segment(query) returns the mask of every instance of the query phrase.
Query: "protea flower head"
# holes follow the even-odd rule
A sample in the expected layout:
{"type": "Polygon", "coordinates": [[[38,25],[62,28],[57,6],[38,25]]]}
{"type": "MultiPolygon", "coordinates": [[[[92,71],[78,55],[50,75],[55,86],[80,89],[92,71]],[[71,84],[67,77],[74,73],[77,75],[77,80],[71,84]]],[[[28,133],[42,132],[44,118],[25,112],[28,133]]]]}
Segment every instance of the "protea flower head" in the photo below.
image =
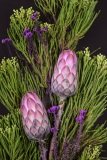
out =
{"type": "Polygon", "coordinates": [[[25,132],[29,139],[32,139],[43,140],[50,131],[50,124],[47,114],[46,110],[43,104],[39,98],[36,94],[37,93],[31,92],[29,92],[25,94],[22,99],[21,104],[20,111],[21,111],[23,127],[25,132]]]}
{"type": "Polygon", "coordinates": [[[60,97],[64,99],[69,96],[73,95],[75,93],[77,86],[77,57],[75,53],[76,52],[74,52],[69,49],[67,50],[62,51],[62,52],[59,56],[58,60],[55,66],[54,71],[51,82],[51,91],[60,97]]]}

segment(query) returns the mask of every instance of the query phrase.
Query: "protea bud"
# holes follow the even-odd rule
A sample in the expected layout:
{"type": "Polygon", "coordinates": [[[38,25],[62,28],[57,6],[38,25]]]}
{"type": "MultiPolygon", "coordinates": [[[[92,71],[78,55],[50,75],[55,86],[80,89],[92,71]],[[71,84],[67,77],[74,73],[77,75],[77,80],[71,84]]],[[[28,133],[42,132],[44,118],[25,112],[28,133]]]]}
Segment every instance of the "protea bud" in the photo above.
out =
{"type": "Polygon", "coordinates": [[[20,107],[22,117],[22,121],[25,132],[29,139],[34,139],[41,140],[45,138],[46,136],[50,131],[50,124],[47,114],[46,110],[43,104],[39,98],[36,94],[37,93],[31,92],[29,92],[25,94],[22,99],[21,104],[21,109],[20,107]]]}
{"type": "Polygon", "coordinates": [[[77,57],[75,53],[69,49],[70,50],[66,50],[62,51],[62,52],[59,56],[58,60],[55,66],[54,71],[51,82],[51,91],[60,97],[64,99],[69,96],[73,95],[75,93],[77,85],[77,57]]]}

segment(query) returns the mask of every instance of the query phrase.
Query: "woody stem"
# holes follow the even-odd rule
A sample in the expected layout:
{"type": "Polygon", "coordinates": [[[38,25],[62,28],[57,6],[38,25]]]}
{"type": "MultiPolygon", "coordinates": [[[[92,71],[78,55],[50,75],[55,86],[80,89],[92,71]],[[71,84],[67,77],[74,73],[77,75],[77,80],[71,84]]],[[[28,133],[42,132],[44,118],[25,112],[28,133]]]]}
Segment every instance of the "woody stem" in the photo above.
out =
{"type": "MultiPolygon", "coordinates": [[[[50,146],[49,156],[49,160],[51,160],[55,152],[55,149],[57,144],[57,140],[58,130],[59,128],[62,115],[64,106],[64,100],[59,106],[60,108],[56,116],[55,125],[56,130],[53,134],[53,135],[50,146]]],[[[55,160],[55,157],[54,158],[55,160]]]]}
{"type": "Polygon", "coordinates": [[[42,160],[47,160],[47,153],[46,155],[47,151],[47,150],[45,146],[44,142],[40,141],[39,144],[39,146],[41,157],[42,160]]]}

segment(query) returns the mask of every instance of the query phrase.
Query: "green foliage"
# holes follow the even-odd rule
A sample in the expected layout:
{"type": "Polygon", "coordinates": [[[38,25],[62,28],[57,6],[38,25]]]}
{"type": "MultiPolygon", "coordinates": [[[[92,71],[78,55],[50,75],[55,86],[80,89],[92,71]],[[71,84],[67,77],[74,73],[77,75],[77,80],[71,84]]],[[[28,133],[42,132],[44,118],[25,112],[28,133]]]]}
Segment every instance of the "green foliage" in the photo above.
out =
{"type": "MultiPolygon", "coordinates": [[[[87,156],[87,151],[87,146],[91,145],[92,146],[102,145],[103,143],[107,142],[107,130],[104,124],[95,126],[96,123],[99,117],[102,115],[106,108],[107,98],[107,60],[105,56],[101,55],[96,56],[92,58],[89,49],[87,49],[83,52],[78,52],[78,62],[79,60],[78,69],[78,77],[79,75],[78,89],[76,94],[68,99],[65,105],[65,109],[63,115],[61,123],[61,127],[59,131],[59,147],[61,152],[63,145],[65,140],[73,140],[75,137],[77,132],[78,126],[75,121],[75,117],[76,117],[80,109],[84,109],[88,110],[87,116],[85,120],[81,142],[81,149],[86,149],[86,151],[84,151],[81,159],[83,160],[84,156],[87,156]]],[[[39,96],[44,97],[45,93],[41,92],[41,90],[35,82],[35,79],[37,75],[33,75],[31,71],[27,67],[23,67],[23,73],[20,68],[18,62],[16,58],[10,59],[4,59],[1,63],[1,76],[0,80],[1,84],[0,85],[2,90],[0,90],[0,99],[12,113],[8,115],[1,118],[0,123],[0,137],[1,135],[0,142],[0,153],[3,160],[5,160],[7,157],[11,159],[15,159],[15,155],[22,160],[26,152],[26,146],[28,146],[28,154],[32,156],[37,157],[38,153],[35,149],[33,142],[29,142],[23,132],[22,125],[20,119],[19,113],[15,108],[19,107],[19,103],[22,96],[25,92],[29,90],[33,90],[37,87],[37,92],[39,96]],[[11,102],[10,94],[13,98],[15,89],[18,96],[16,96],[11,102]],[[20,75],[15,80],[16,74],[20,75]],[[5,97],[7,97],[7,102],[5,102],[5,97]],[[12,75],[13,79],[10,78],[10,74],[12,75]],[[17,150],[17,146],[19,146],[19,150],[17,150]],[[16,88],[20,89],[17,92],[16,88]],[[15,102],[17,98],[18,103],[15,102]],[[13,146],[14,150],[11,149],[13,146]],[[9,69],[11,65],[11,70],[9,69]],[[12,105],[14,101],[14,106],[12,105]],[[2,78],[5,77],[5,80],[2,78]],[[9,85],[7,85],[9,81],[9,85]],[[15,66],[12,65],[15,64],[15,66]],[[25,146],[25,148],[22,147],[25,146]],[[16,67],[16,72],[15,70],[16,67]],[[3,71],[4,68],[4,73],[3,71]],[[17,82],[18,79],[18,84],[17,82]],[[4,92],[3,90],[4,87],[4,92]],[[9,108],[8,106],[9,103],[9,108]]],[[[96,150],[91,154],[94,155],[96,150]]],[[[27,158],[24,159],[27,160],[27,158]]],[[[35,158],[30,158],[33,159],[35,158]]]]}
{"type": "Polygon", "coordinates": [[[53,30],[51,34],[52,38],[50,42],[52,47],[57,47],[58,44],[58,47],[63,49],[66,48],[70,48],[74,49],[76,46],[78,42],[78,40],[82,38],[89,29],[96,18],[98,14],[94,12],[97,2],[98,1],[92,0],[88,0],[90,1],[84,0],[49,0],[51,1],[45,0],[41,0],[37,1],[35,0],[35,3],[39,9],[43,12],[44,16],[47,15],[47,14],[52,16],[54,21],[54,25],[53,30]]]}
{"type": "Polygon", "coordinates": [[[26,40],[24,39],[23,32],[25,28],[29,28],[32,29],[34,25],[34,22],[30,19],[32,18],[30,18],[34,11],[32,8],[33,7],[31,7],[27,9],[23,9],[23,7],[21,7],[20,10],[13,10],[14,13],[11,15],[10,20],[10,27],[8,31],[8,34],[9,36],[12,40],[13,44],[17,50],[18,49],[21,53],[22,52],[25,57],[28,61],[29,63],[31,59],[31,58],[27,50],[26,40]]]}
{"type": "Polygon", "coordinates": [[[24,67],[19,66],[19,64],[18,59],[14,57],[15,58],[11,57],[13,58],[8,59],[10,58],[6,59],[7,58],[2,59],[0,66],[0,100],[6,107],[10,112],[14,112],[14,108],[15,108],[19,107],[20,103],[20,100],[23,94],[24,94],[28,91],[31,91],[36,90],[40,96],[42,93],[40,86],[40,81],[39,83],[38,75],[36,74],[32,71],[26,66],[27,67],[22,66],[24,67]],[[36,84],[35,82],[36,80],[36,84]]]}
{"type": "Polygon", "coordinates": [[[19,101],[20,91],[19,85],[20,87],[20,81],[21,77],[20,72],[20,68],[16,58],[7,59],[3,58],[5,59],[2,59],[0,66],[0,100],[8,109],[12,111],[14,108],[15,106],[16,108],[19,101]]]}
{"type": "Polygon", "coordinates": [[[16,49],[21,52],[21,53],[24,57],[28,64],[29,63],[32,67],[32,68],[36,75],[38,75],[38,79],[37,81],[41,82],[39,83],[39,87],[45,87],[46,89],[47,85],[46,81],[47,79],[47,75],[49,71],[52,67],[52,55],[49,49],[48,44],[48,42],[46,45],[47,40],[49,36],[47,34],[43,34],[42,41],[45,43],[40,43],[42,42],[38,39],[37,34],[34,34],[33,36],[32,43],[32,47],[34,51],[34,53],[32,54],[30,53],[28,48],[29,42],[24,38],[23,33],[23,32],[25,28],[29,28],[32,32],[34,28],[40,25],[41,29],[43,27],[48,27],[49,32],[50,31],[51,25],[47,23],[40,23],[38,18],[36,22],[31,19],[31,15],[35,12],[34,11],[31,7],[27,9],[25,9],[22,7],[21,6],[20,10],[14,10],[14,12],[10,18],[10,26],[8,30],[8,34],[9,36],[12,40],[12,42],[16,49]]]}
{"type": "Polygon", "coordinates": [[[102,146],[94,146],[94,147],[90,145],[87,147],[86,147],[82,153],[82,155],[80,159],[81,160],[100,160],[101,158],[100,157],[102,146]]]}
{"type": "Polygon", "coordinates": [[[41,42],[38,38],[37,34],[34,33],[32,41],[34,50],[37,52],[32,55],[30,54],[28,48],[28,43],[24,37],[23,32],[25,28],[30,28],[31,32],[37,25],[43,26],[44,24],[38,18],[36,21],[32,21],[31,16],[34,12],[35,11],[31,8],[25,9],[22,7],[18,10],[14,10],[14,12],[10,18],[10,26],[8,30],[8,34],[12,41],[15,48],[19,50],[33,68],[33,71],[38,75],[39,87],[46,88],[47,86],[47,76],[48,74],[52,74],[53,67],[60,51],[63,49],[70,48],[74,49],[76,46],[78,42],[78,40],[82,38],[91,26],[98,14],[94,12],[97,2],[98,1],[90,0],[92,1],[80,0],[82,1],[76,0],[62,0],[64,1],[58,0],[59,1],[54,0],[48,1],[49,0],[42,1],[44,0],[35,1],[37,6],[39,10],[40,9],[44,16],[46,15],[46,18],[51,16],[54,20],[49,19],[49,24],[47,23],[49,29],[47,33],[43,34],[42,40],[42,44],[41,42]],[[40,64],[35,63],[35,59],[35,56],[39,57],[36,60],[40,62],[40,64]]]}
{"type": "Polygon", "coordinates": [[[105,56],[101,55],[96,56],[92,58],[90,55],[91,54],[89,50],[87,48],[83,53],[81,50],[78,54],[79,65],[78,68],[79,71],[78,76],[79,77],[78,84],[78,88],[77,92],[75,96],[69,98],[65,105],[65,110],[62,119],[60,133],[59,131],[60,146],[63,146],[63,144],[66,139],[71,140],[75,137],[78,127],[78,126],[75,121],[75,118],[79,112],[80,109],[85,109],[88,111],[86,119],[84,125],[81,143],[81,149],[87,145],[98,145],[107,142],[107,129],[104,124],[100,125],[95,125],[100,116],[101,116],[106,109],[107,101],[107,60],[105,56]]]}
{"type": "MultiPolygon", "coordinates": [[[[36,22],[31,20],[31,16],[34,12],[33,8],[26,9],[20,8],[20,10],[14,10],[13,14],[10,18],[10,26],[8,32],[9,37],[12,39],[12,42],[16,49],[21,52],[25,59],[19,61],[17,58],[3,59],[0,64],[0,100],[6,107],[10,112],[10,114],[0,118],[0,156],[1,160],[16,160],[39,160],[39,155],[38,148],[35,142],[30,142],[25,135],[23,131],[22,124],[20,119],[20,115],[19,111],[20,101],[22,97],[25,92],[30,91],[36,91],[39,96],[44,100],[46,96],[47,81],[48,73],[51,77],[54,65],[61,50],[66,48],[75,49],[78,42],[85,34],[91,26],[99,13],[95,13],[95,9],[97,2],[96,0],[39,0],[35,2],[37,6],[46,17],[46,18],[51,16],[49,23],[43,23],[38,20],[36,22]],[[48,32],[44,33],[42,39],[38,39],[37,33],[33,35],[32,42],[36,54],[30,54],[28,50],[28,41],[24,38],[23,34],[24,28],[29,28],[32,32],[36,24],[41,26],[40,27],[48,26],[48,32]]],[[[80,109],[86,109],[88,112],[84,123],[83,130],[81,138],[81,151],[83,151],[79,160],[99,160],[99,156],[101,151],[100,145],[107,142],[107,128],[105,128],[105,124],[99,125],[96,126],[96,122],[106,109],[107,101],[107,60],[105,56],[101,55],[96,56],[92,57],[90,52],[88,48],[84,51],[80,51],[77,53],[78,57],[78,79],[79,77],[77,93],[72,97],[68,98],[65,104],[64,112],[62,117],[61,126],[58,137],[59,147],[59,152],[61,153],[65,140],[72,141],[76,136],[78,129],[79,125],[75,122],[75,118],[79,112],[80,109]]],[[[56,102],[56,98],[52,97],[52,101],[56,102]]]]}
{"type": "Polygon", "coordinates": [[[26,137],[23,131],[22,125],[21,125],[20,121],[19,110],[14,110],[14,114],[10,114],[1,118],[0,121],[0,159],[3,160],[22,160],[39,160],[39,154],[37,146],[35,142],[30,142],[26,137]]]}

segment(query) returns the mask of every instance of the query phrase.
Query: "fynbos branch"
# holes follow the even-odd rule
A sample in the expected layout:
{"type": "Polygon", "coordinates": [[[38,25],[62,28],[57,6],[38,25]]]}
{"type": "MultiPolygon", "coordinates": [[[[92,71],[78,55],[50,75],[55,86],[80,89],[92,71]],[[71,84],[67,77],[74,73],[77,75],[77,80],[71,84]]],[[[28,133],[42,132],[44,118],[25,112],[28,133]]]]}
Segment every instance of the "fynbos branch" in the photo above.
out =
{"type": "Polygon", "coordinates": [[[80,110],[80,112],[78,116],[76,118],[76,122],[79,123],[79,127],[76,138],[72,141],[67,142],[66,141],[64,146],[63,149],[62,160],[73,160],[77,155],[80,151],[81,147],[80,146],[82,134],[84,120],[87,112],[86,110],[80,110]]]}
{"type": "Polygon", "coordinates": [[[57,160],[56,150],[57,148],[57,137],[59,128],[62,115],[64,106],[64,100],[59,106],[59,110],[56,116],[55,123],[55,129],[53,133],[53,135],[50,146],[49,159],[51,160],[54,154],[54,159],[56,157],[57,160]]]}
{"type": "Polygon", "coordinates": [[[42,155],[40,155],[42,160],[47,160],[47,150],[45,146],[44,142],[40,141],[39,144],[40,154],[42,155]]]}

